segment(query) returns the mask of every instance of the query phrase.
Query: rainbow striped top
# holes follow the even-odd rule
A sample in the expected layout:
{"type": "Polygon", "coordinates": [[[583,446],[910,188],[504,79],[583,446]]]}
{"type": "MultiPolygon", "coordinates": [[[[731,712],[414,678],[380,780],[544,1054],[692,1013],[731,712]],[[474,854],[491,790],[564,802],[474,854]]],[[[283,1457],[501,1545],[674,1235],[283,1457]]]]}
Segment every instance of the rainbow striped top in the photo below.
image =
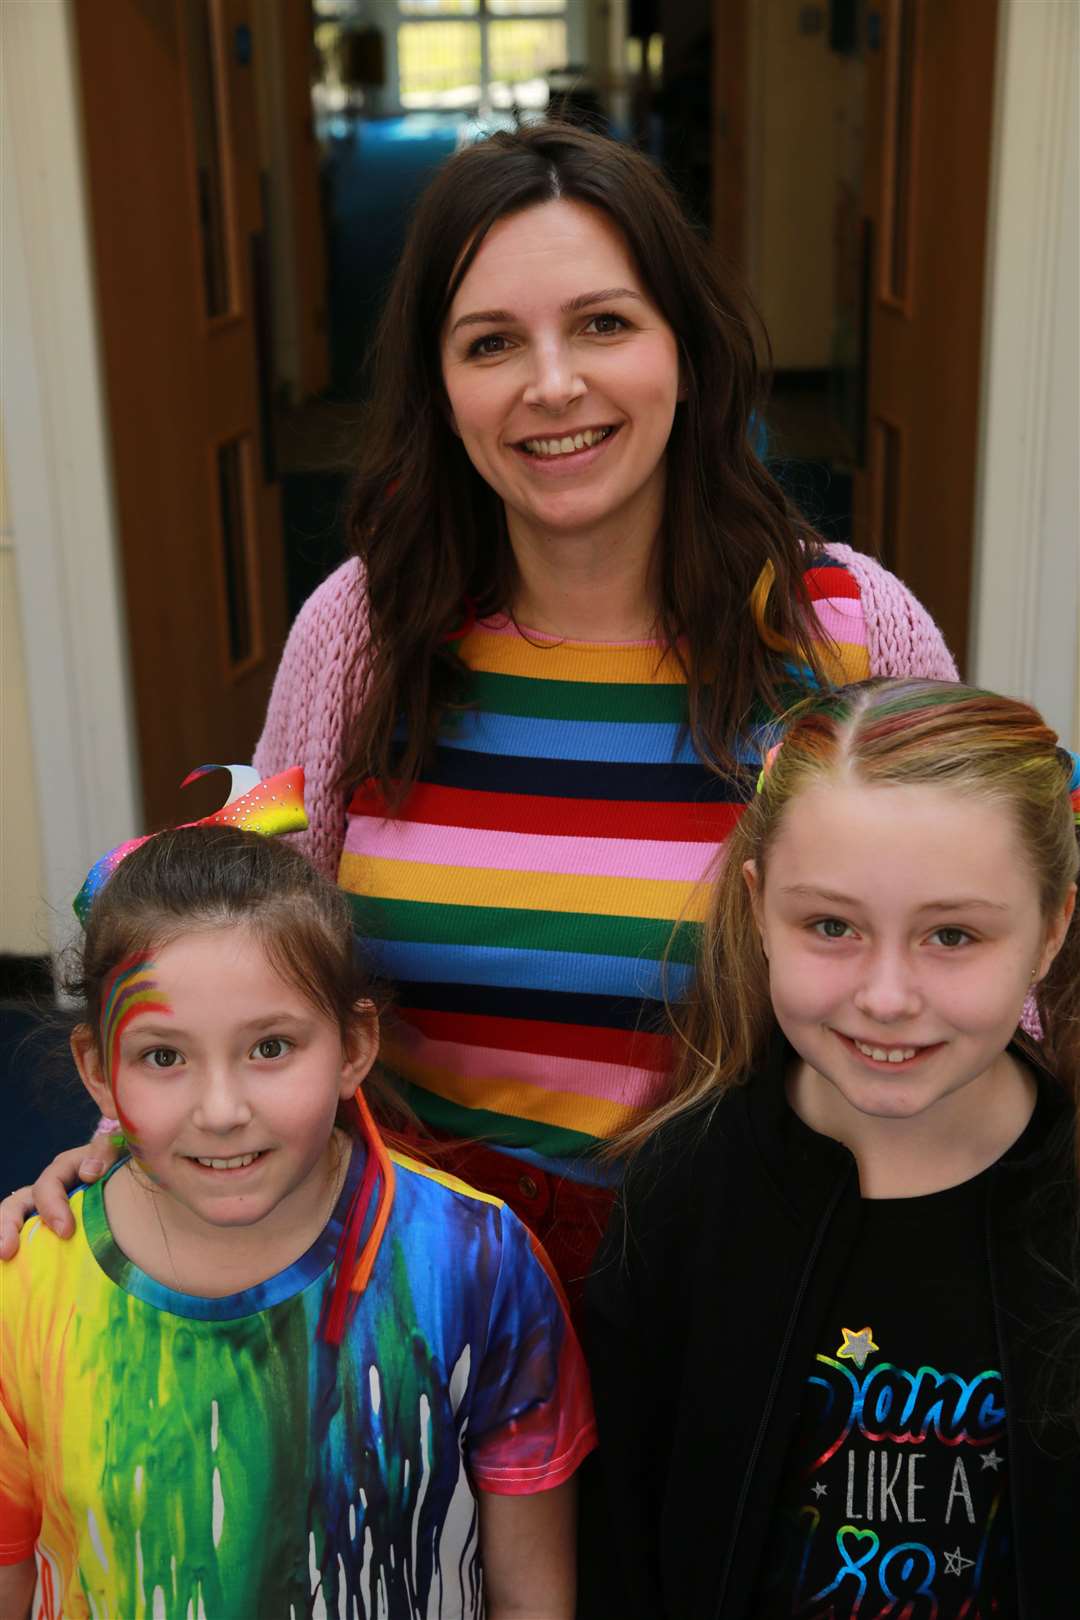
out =
{"type": "MultiPolygon", "coordinates": [[[[358,932],[370,941],[376,967],[395,987],[396,1013],[385,1024],[383,1057],[423,1122],[458,1136],[478,1139],[576,1179],[610,1178],[591,1155],[595,1145],[662,1099],[672,1051],[663,1006],[688,984],[716,855],[754,785],[759,744],[750,736],[738,756],[752,768],[737,779],[705,768],[688,738],[686,686],[678,661],[653,642],[610,644],[553,640],[500,618],[476,624],[459,647],[471,677],[470,708],[447,719],[423,777],[391,820],[376,784],[363,782],[351,797],[338,883],[353,896],[358,932]]],[[[830,562],[806,573],[817,618],[832,641],[826,671],[839,685],[869,676],[866,628],[857,585],[846,567],[830,562]]]]}

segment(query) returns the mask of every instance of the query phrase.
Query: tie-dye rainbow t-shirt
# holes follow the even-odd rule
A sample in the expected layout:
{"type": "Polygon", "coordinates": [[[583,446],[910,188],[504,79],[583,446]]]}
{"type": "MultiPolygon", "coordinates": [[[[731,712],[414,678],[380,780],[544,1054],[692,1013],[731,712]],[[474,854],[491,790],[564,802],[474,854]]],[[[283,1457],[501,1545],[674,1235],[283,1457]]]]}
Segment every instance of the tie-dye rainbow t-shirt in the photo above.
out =
{"type": "Polygon", "coordinates": [[[18,1258],[0,1269],[0,1563],[38,1556],[37,1620],[295,1620],[311,1615],[364,1620],[481,1620],[476,1491],[526,1495],[562,1484],[596,1442],[582,1355],[534,1239],[501,1203],[395,1153],[397,1194],[370,1282],[339,1350],[316,1337],[343,1218],[363,1167],[364,1149],[357,1145],[335,1214],[313,1247],[285,1271],[242,1293],[213,1299],[175,1293],[133,1266],[112,1240],[100,1185],[75,1193],[75,1239],[62,1243],[36,1220],[27,1227],[18,1258]]]}

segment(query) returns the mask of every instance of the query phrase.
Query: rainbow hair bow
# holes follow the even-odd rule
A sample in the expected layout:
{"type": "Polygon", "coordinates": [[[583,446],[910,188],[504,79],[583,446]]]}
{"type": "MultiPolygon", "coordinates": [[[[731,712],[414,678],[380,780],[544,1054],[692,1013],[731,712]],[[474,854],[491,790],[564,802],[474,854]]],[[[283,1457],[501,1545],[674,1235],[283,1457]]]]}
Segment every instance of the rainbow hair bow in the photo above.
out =
{"type": "Polygon", "coordinates": [[[1080,756],[1070,750],[1066,750],[1072,762],[1072,770],[1068,788],[1072,810],[1075,819],[1080,827],[1080,756]]]}
{"type": "MultiPolygon", "coordinates": [[[[181,788],[215,770],[229,770],[232,790],[224,805],[212,814],[181,826],[229,826],[270,836],[307,829],[308,821],[303,802],[304,774],[302,766],[292,767],[262,781],[251,766],[207,764],[196,768],[181,782],[181,788]]],[[[73,903],[73,908],[81,925],[85,928],[94,899],[122,861],[134,850],[147,841],[151,834],[128,840],[101,856],[91,869],[73,903]]]]}

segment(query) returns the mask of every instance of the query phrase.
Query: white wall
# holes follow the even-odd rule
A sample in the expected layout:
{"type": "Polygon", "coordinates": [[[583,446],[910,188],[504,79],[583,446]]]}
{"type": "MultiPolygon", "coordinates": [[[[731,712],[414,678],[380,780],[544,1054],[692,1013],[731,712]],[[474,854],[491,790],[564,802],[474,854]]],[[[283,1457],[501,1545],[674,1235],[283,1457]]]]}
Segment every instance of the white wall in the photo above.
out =
{"type": "Polygon", "coordinates": [[[93,860],[139,826],[139,800],[130,711],[126,648],[88,236],[71,16],[67,0],[36,0],[34,4],[0,5],[0,273],[3,364],[0,368],[0,404],[7,450],[8,539],[15,566],[21,648],[32,748],[33,784],[14,782],[23,812],[33,815],[40,840],[41,879],[20,873],[15,888],[31,880],[41,893],[13,897],[22,907],[35,906],[55,947],[71,932],[71,900],[93,860]]]}
{"type": "Polygon", "coordinates": [[[43,890],[41,844],[31,742],[26,672],[15,570],[14,537],[7,498],[2,436],[0,432],[0,952],[37,956],[49,950],[47,920],[41,915],[43,890]]]}
{"type": "Polygon", "coordinates": [[[1080,473],[1080,308],[1080,6],[1002,0],[990,213],[988,278],[984,333],[985,354],[973,608],[973,676],[979,683],[1031,699],[1074,747],[1080,747],[1080,473]]]}

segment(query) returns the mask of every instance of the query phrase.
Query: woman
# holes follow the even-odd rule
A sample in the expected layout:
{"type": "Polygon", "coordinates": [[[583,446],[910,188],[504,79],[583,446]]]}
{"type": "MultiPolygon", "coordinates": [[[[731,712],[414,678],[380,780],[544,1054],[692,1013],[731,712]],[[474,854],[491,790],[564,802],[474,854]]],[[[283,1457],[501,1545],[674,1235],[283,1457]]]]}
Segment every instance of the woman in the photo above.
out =
{"type": "MultiPolygon", "coordinates": [[[[954,664],[927,613],[876,563],[813,536],[754,453],[747,434],[761,395],[754,318],[684,218],[668,184],[645,157],[594,134],[547,123],[492,137],[449,160],[420,201],[378,336],[373,393],[349,526],[356,555],[317,590],[292,628],[255,758],[262,773],[301,763],[307,775],[308,853],[356,898],[358,920],[397,996],[383,1052],[425,1126],[463,1144],[452,1157],[459,1174],[504,1198],[541,1236],[575,1300],[612,1198],[592,1150],[663,1099],[670,1054],[664,1007],[689,978],[707,872],[757,778],[762,727],[806,685],[894,673],[955,678],[954,664]]],[[[61,1179],[90,1173],[85,1149],[60,1156],[39,1183],[0,1205],[0,1255],[10,1254],[32,1200],[55,1229],[67,1229],[61,1179]]]]}

